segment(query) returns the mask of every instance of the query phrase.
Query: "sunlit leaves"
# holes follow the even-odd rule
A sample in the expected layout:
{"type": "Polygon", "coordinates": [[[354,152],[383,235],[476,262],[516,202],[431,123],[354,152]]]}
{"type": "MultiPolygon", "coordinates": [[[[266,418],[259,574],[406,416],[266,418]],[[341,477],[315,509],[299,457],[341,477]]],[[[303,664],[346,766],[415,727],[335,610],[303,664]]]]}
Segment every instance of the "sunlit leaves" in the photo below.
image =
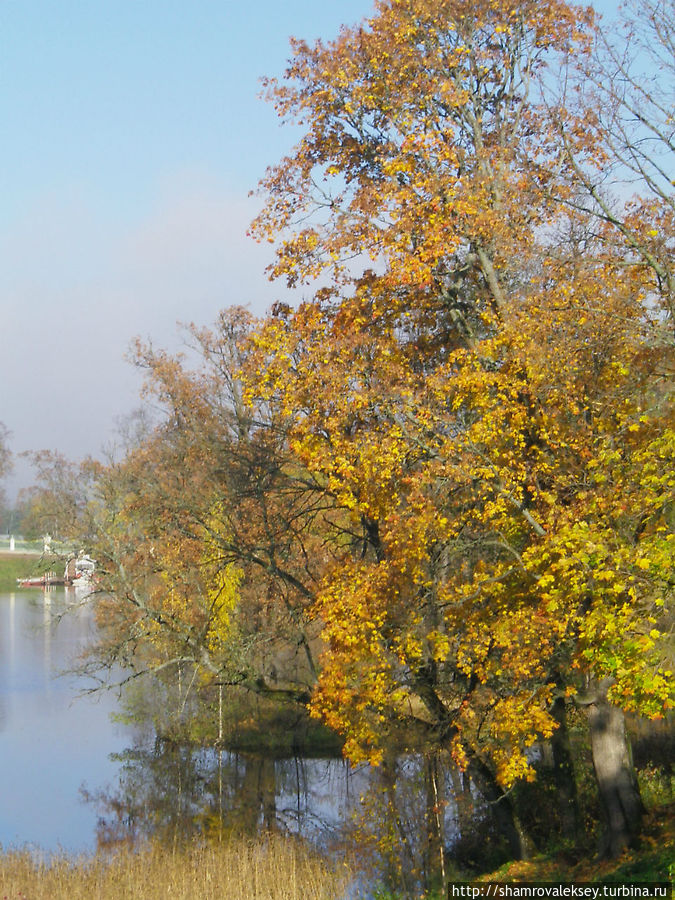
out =
{"type": "MultiPolygon", "coordinates": [[[[599,138],[599,114],[588,129],[571,108],[544,106],[536,77],[562,58],[586,70],[590,17],[563,4],[515,2],[465,4],[396,0],[381,3],[369,23],[313,48],[299,41],[285,82],[267,87],[282,116],[300,120],[306,133],[293,154],[270,171],[263,185],[268,202],[255,227],[259,236],[280,240],[273,275],[294,282],[328,274],[332,285],[295,310],[271,318],[259,332],[246,376],[249,395],[278,405],[291,448],[343,519],[328,536],[338,557],[319,584],[313,606],[327,647],[313,709],[347,736],[347,752],[355,759],[379,757],[385,724],[406,716],[451,737],[457,760],[490,757],[503,784],[530,775],[527,748],[556,727],[549,710],[555,690],[571,697],[583,678],[612,677],[614,700],[651,716],[668,708],[666,647],[672,546],[665,532],[673,481],[667,463],[670,408],[664,383],[658,321],[643,268],[623,265],[624,244],[607,222],[594,234],[577,194],[585,185],[558,122],[599,165],[609,151],[599,138]]],[[[669,213],[654,200],[640,240],[656,242],[669,213]]]]}

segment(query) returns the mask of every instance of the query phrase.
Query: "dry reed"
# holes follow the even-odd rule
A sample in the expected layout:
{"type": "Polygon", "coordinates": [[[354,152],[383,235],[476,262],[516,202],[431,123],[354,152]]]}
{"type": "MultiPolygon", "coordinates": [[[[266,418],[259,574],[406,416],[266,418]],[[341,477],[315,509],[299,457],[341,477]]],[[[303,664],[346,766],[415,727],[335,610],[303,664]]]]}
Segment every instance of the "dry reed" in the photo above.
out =
{"type": "Polygon", "coordinates": [[[223,843],[176,851],[156,844],[137,851],[125,848],[107,858],[101,855],[91,858],[75,859],[65,856],[53,857],[49,862],[40,862],[27,851],[6,851],[0,854],[0,900],[168,900],[301,900],[336,900],[345,894],[350,875],[346,866],[332,865],[294,839],[275,837],[256,841],[234,838],[223,843]]]}

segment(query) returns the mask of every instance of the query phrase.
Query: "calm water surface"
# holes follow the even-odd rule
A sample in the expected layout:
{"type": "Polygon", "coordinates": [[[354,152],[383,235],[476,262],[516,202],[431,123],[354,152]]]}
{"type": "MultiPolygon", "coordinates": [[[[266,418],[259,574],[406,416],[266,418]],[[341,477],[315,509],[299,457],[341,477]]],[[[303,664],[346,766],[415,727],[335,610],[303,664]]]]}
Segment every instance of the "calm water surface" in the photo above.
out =
{"type": "MultiPolygon", "coordinates": [[[[378,769],[352,768],[341,759],[280,759],[184,746],[158,739],[149,723],[125,726],[111,720],[118,703],[116,691],[82,696],[89,683],[74,675],[63,675],[94,636],[93,613],[71,589],[25,590],[0,595],[0,844],[5,848],[26,846],[47,851],[90,852],[149,837],[172,841],[275,828],[300,835],[341,859],[345,852],[358,854],[377,880],[412,891],[432,877],[443,852],[474,833],[479,802],[472,785],[452,767],[428,755],[390,757],[378,769]]],[[[479,835],[479,850],[488,836],[479,835]]]]}
{"type": "Polygon", "coordinates": [[[5,847],[31,845],[50,851],[60,848],[73,852],[94,849],[98,812],[81,799],[81,787],[99,791],[115,777],[119,764],[110,758],[111,753],[122,751],[129,741],[129,732],[109,718],[116,705],[116,696],[108,691],[92,697],[77,698],[86,682],[73,676],[58,676],[69,667],[91,638],[94,626],[91,610],[85,607],[57,622],[57,615],[76,602],[74,590],[59,589],[48,592],[30,589],[0,594],[0,843],[5,847]]]}
{"type": "Polygon", "coordinates": [[[90,852],[99,846],[155,834],[160,837],[193,836],[224,827],[253,831],[260,827],[277,827],[314,838],[336,832],[348,816],[355,797],[368,781],[365,770],[354,771],[342,760],[272,760],[205,749],[181,747],[157,741],[151,727],[125,726],[110,718],[118,706],[117,691],[101,691],[92,696],[82,693],[93,683],[67,672],[94,636],[93,612],[72,589],[61,588],[46,592],[35,588],[0,594],[0,845],[6,848],[26,845],[47,851],[90,852]]]}

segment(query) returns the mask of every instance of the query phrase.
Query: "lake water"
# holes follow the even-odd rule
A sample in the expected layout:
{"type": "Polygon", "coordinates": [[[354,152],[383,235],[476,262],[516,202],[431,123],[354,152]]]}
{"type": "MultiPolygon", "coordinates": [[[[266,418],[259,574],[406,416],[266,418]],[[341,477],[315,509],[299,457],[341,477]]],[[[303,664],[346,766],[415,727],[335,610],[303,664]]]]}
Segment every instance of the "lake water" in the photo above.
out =
{"type": "Polygon", "coordinates": [[[111,753],[122,751],[129,741],[129,731],[111,721],[110,714],[115,708],[117,698],[109,692],[78,699],[78,693],[86,684],[72,676],[59,677],[59,673],[70,666],[91,638],[94,625],[91,610],[86,607],[57,621],[57,616],[76,601],[75,590],[58,589],[47,592],[29,589],[0,594],[0,842],[4,847],[30,845],[50,851],[60,847],[71,852],[90,850],[95,847],[97,812],[80,797],[81,786],[98,791],[117,775],[118,764],[110,758],[111,753]]]}
{"type": "MultiPolygon", "coordinates": [[[[173,841],[274,828],[300,835],[331,853],[360,852],[377,877],[396,885],[409,875],[420,884],[438,867],[439,851],[472,835],[481,805],[471,784],[452,766],[430,755],[392,757],[376,769],[350,767],[343,759],[271,758],[181,745],[158,739],[149,725],[124,726],[110,718],[119,704],[116,691],[81,696],[88,684],[77,676],[59,674],[70,667],[95,635],[93,612],[71,588],[48,591],[26,590],[0,594],[0,844],[5,848],[26,846],[50,853],[60,849],[77,854],[149,837],[173,841]],[[393,843],[381,837],[397,835],[393,843]]],[[[479,854],[490,836],[477,834],[479,854]]]]}
{"type": "Polygon", "coordinates": [[[368,779],[367,769],[353,770],[341,759],[305,759],[273,760],[206,749],[181,747],[157,741],[151,729],[121,725],[110,717],[118,709],[117,691],[82,694],[92,683],[64,671],[75,666],[78,656],[94,637],[93,611],[72,588],[47,591],[32,589],[0,594],[0,846],[28,846],[48,851],[91,852],[98,846],[153,833],[174,837],[177,830],[185,837],[218,829],[277,827],[318,839],[337,831],[368,779]]]}

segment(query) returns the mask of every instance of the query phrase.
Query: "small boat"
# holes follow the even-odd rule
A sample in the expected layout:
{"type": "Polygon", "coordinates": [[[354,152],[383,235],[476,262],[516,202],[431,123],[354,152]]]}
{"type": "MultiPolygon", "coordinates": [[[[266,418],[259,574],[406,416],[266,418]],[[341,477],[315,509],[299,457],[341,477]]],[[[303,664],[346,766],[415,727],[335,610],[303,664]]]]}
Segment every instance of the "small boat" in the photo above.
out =
{"type": "Polygon", "coordinates": [[[56,575],[54,572],[48,572],[41,576],[30,577],[26,578],[17,578],[17,584],[21,587],[45,587],[63,585],[65,584],[65,579],[56,575]]]}
{"type": "Polygon", "coordinates": [[[84,553],[80,553],[78,557],[71,558],[66,565],[64,575],[60,576],[54,571],[47,572],[39,576],[17,578],[18,587],[39,587],[44,588],[54,586],[70,585],[75,587],[91,589],[96,582],[96,561],[84,553]]]}
{"type": "Polygon", "coordinates": [[[91,589],[96,582],[96,561],[86,554],[82,552],[77,557],[73,557],[68,561],[65,571],[65,583],[76,588],[87,588],[91,589]]]}
{"type": "Polygon", "coordinates": [[[75,571],[74,582],[82,580],[90,581],[93,580],[97,562],[87,555],[84,554],[79,556],[75,562],[75,571]]]}

